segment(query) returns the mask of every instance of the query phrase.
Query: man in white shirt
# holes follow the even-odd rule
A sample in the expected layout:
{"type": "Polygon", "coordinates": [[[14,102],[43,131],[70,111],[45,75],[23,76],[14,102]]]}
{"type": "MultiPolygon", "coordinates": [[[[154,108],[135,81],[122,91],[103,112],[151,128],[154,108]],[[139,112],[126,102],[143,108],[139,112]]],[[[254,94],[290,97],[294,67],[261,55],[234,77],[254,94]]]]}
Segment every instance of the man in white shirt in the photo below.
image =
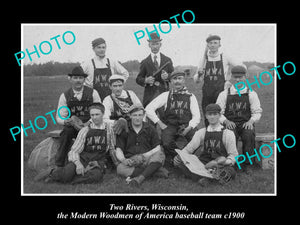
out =
{"type": "Polygon", "coordinates": [[[84,81],[87,76],[83,71],[83,69],[79,66],[73,69],[71,74],[68,73],[71,86],[68,90],[61,94],[58,103],[58,109],[56,115],[56,120],[59,125],[64,125],[64,127],[60,137],[60,146],[56,154],[55,161],[56,166],[64,166],[67,154],[69,150],[72,139],[76,137],[79,130],[73,126],[73,116],[78,117],[82,122],[87,124],[90,118],[88,107],[91,104],[97,102],[101,102],[100,98],[97,91],[91,88],[84,85],[84,81]],[[68,114],[71,113],[71,115],[68,114]]]}
{"type": "Polygon", "coordinates": [[[120,118],[129,119],[129,117],[128,113],[131,109],[133,105],[141,105],[141,101],[140,100],[133,91],[129,90],[124,90],[124,85],[125,81],[126,81],[124,77],[120,75],[112,75],[109,79],[109,84],[111,91],[112,89],[112,94],[106,96],[104,100],[103,101],[105,108],[104,120],[119,120],[120,118]]]}
{"type": "MultiPolygon", "coordinates": [[[[232,75],[231,82],[233,85],[229,88],[221,92],[219,95],[216,103],[221,106],[221,115],[220,122],[225,124],[226,128],[233,130],[237,139],[240,135],[243,145],[243,154],[246,154],[247,151],[251,156],[255,147],[255,132],[254,125],[261,118],[262,110],[259,99],[255,91],[250,91],[246,88],[240,91],[241,97],[236,89],[235,84],[245,80],[247,71],[243,66],[236,66],[231,69],[232,75]]],[[[247,173],[247,164],[243,168],[247,173]]]]}
{"type": "Polygon", "coordinates": [[[163,147],[167,156],[167,158],[169,155],[172,159],[176,154],[175,149],[178,148],[176,141],[179,138],[187,144],[192,138],[196,130],[196,126],[200,123],[200,112],[198,103],[196,98],[194,94],[190,93],[185,86],[185,73],[180,71],[174,71],[170,77],[172,88],[170,91],[165,92],[161,94],[149,103],[146,108],[146,114],[149,119],[155,124],[160,127],[162,131],[161,138],[163,147]],[[164,111],[164,117],[159,118],[155,112],[157,109],[163,107],[164,111]]]}
{"type": "Polygon", "coordinates": [[[151,39],[149,41],[149,47],[151,51],[149,56],[142,60],[140,64],[140,70],[136,78],[136,83],[141,86],[145,88],[143,98],[143,106],[145,107],[156,97],[160,94],[164,92],[169,90],[169,81],[168,77],[174,70],[172,60],[167,56],[161,53],[162,40],[155,32],[150,34],[151,39]],[[162,66],[169,62],[170,62],[165,68],[154,77],[153,74],[162,66]]]}
{"type": "MultiPolygon", "coordinates": [[[[221,125],[219,120],[221,116],[221,109],[219,105],[215,104],[210,104],[205,108],[206,113],[205,115],[208,120],[209,124],[207,128],[203,128],[197,131],[190,142],[181,150],[188,154],[192,154],[196,155],[199,159],[205,166],[206,169],[211,169],[223,167],[232,166],[235,164],[235,158],[238,154],[236,146],[236,141],[234,133],[230,130],[226,129],[221,125]],[[203,149],[198,147],[203,146],[203,149]]],[[[195,181],[199,181],[201,185],[205,183],[205,178],[188,170],[186,166],[183,163],[179,155],[174,158],[174,165],[180,168],[183,173],[190,178],[195,181]]],[[[229,172],[229,176],[226,181],[230,181],[228,180],[235,175],[235,171],[232,167],[228,170],[229,172]]]]}
{"type": "MultiPolygon", "coordinates": [[[[114,133],[118,136],[123,130],[128,131],[128,123],[130,119],[129,112],[135,105],[142,105],[139,99],[133,91],[129,90],[124,90],[124,86],[125,78],[120,75],[112,75],[109,79],[109,86],[113,93],[104,98],[103,103],[105,107],[105,112],[103,117],[104,121],[109,121],[113,123],[114,133]]],[[[119,164],[116,159],[115,154],[112,155],[112,160],[115,165],[119,164]]]]}
{"type": "Polygon", "coordinates": [[[112,74],[118,74],[124,76],[125,80],[127,80],[129,76],[128,72],[119,62],[106,57],[106,50],[107,46],[105,40],[102,38],[98,38],[92,41],[93,52],[94,51],[96,56],[92,59],[84,62],[81,65],[84,71],[88,76],[85,81],[85,85],[93,88],[97,90],[99,94],[102,101],[103,101],[105,97],[111,93],[108,80],[112,74]]]}
{"type": "MultiPolygon", "coordinates": [[[[215,103],[218,96],[220,92],[227,88],[231,86],[230,80],[230,76],[229,65],[233,66],[238,65],[242,65],[242,62],[233,59],[218,50],[221,46],[221,37],[217,35],[210,35],[206,40],[207,44],[204,55],[199,64],[198,71],[194,76],[194,80],[197,84],[199,81],[203,81],[202,94],[202,110],[205,111],[205,109],[208,104],[215,103]]],[[[208,126],[208,122],[205,118],[205,125],[208,126]]]]}

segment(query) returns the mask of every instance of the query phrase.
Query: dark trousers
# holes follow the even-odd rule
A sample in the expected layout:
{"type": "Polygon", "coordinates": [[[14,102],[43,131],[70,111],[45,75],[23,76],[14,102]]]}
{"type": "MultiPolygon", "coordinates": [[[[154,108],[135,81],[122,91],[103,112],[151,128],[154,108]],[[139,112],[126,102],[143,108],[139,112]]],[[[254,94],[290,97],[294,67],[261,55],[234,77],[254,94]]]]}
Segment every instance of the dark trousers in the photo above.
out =
{"type": "Polygon", "coordinates": [[[102,181],[105,172],[104,168],[102,168],[96,167],[92,169],[87,171],[84,175],[77,175],[76,172],[76,166],[73,162],[69,162],[63,167],[58,167],[52,171],[51,175],[51,179],[58,182],[65,183],[77,184],[82,183],[97,183],[102,181]]]}
{"type": "Polygon", "coordinates": [[[162,145],[164,149],[167,158],[168,157],[174,158],[175,154],[176,156],[177,154],[175,151],[175,149],[182,149],[185,145],[189,143],[193,137],[196,131],[196,129],[193,129],[188,132],[185,136],[179,135],[178,132],[179,127],[177,126],[169,125],[163,130],[162,131],[161,139],[162,141],[162,145]]]}
{"type": "MultiPolygon", "coordinates": [[[[232,130],[234,132],[236,139],[236,145],[239,137],[241,137],[242,145],[242,155],[243,153],[246,157],[246,152],[248,152],[249,156],[253,155],[254,154],[255,142],[255,129],[253,128],[252,130],[248,129],[246,129],[242,127],[243,123],[234,123],[236,124],[236,128],[232,130]]],[[[246,159],[245,164],[249,164],[249,161],[247,160],[246,159]]]]}
{"type": "Polygon", "coordinates": [[[72,139],[77,137],[78,132],[74,127],[70,126],[64,126],[63,130],[59,139],[60,143],[60,147],[59,147],[55,156],[55,165],[60,167],[64,166],[67,158],[67,155],[71,148],[72,139]]]}

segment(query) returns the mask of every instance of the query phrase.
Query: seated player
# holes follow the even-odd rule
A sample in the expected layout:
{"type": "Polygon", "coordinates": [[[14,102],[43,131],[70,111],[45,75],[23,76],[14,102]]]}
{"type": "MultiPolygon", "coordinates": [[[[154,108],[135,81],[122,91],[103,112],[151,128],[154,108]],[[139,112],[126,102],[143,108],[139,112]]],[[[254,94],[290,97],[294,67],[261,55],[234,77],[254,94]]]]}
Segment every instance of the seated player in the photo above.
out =
{"type": "Polygon", "coordinates": [[[124,86],[125,80],[124,76],[118,75],[112,75],[109,79],[109,86],[112,92],[112,93],[104,98],[103,103],[105,107],[104,120],[111,120],[115,122],[115,132],[119,135],[129,118],[128,112],[132,107],[134,105],[141,105],[141,102],[134,92],[130,90],[124,90],[124,86]]]}
{"type": "Polygon", "coordinates": [[[164,152],[161,150],[160,141],[157,134],[156,129],[151,125],[143,121],[145,114],[145,109],[141,106],[135,106],[130,112],[130,116],[131,120],[128,131],[123,130],[121,134],[117,136],[116,145],[116,156],[120,163],[117,167],[117,172],[118,174],[127,178],[126,181],[131,184],[138,186],[146,179],[152,175],[159,170],[167,175],[165,171],[160,169],[163,165],[165,158],[164,152]]]}
{"type": "MultiPolygon", "coordinates": [[[[219,95],[216,103],[221,106],[221,116],[220,120],[226,127],[228,129],[232,130],[235,134],[237,140],[240,136],[243,145],[242,150],[242,154],[246,155],[247,151],[249,155],[253,155],[255,146],[255,124],[261,118],[262,110],[259,99],[255,91],[251,91],[247,88],[241,90],[240,92],[241,96],[240,97],[237,91],[235,85],[240,82],[245,82],[247,70],[242,66],[234,66],[231,71],[232,75],[231,78],[231,82],[233,85],[229,88],[221,92],[219,95]]],[[[247,173],[248,173],[249,160],[243,165],[242,170],[247,173]]]]}
{"type": "Polygon", "coordinates": [[[198,103],[196,98],[194,94],[190,93],[187,89],[185,85],[185,73],[181,71],[174,71],[170,77],[172,88],[171,90],[163,93],[158,96],[147,105],[146,110],[147,117],[155,124],[160,127],[162,131],[161,135],[162,145],[167,157],[173,159],[176,154],[175,149],[180,147],[176,144],[179,138],[184,143],[181,145],[186,145],[192,138],[196,130],[197,125],[200,123],[200,112],[198,103]],[[163,118],[159,118],[155,112],[155,111],[163,106],[164,109],[164,114],[163,118]]]}
{"type": "MultiPolygon", "coordinates": [[[[219,105],[215,104],[209,104],[206,108],[205,115],[209,123],[208,128],[203,128],[197,131],[190,142],[182,149],[182,151],[191,154],[195,154],[204,165],[207,170],[211,170],[223,168],[226,168],[226,180],[221,178],[221,183],[229,181],[231,177],[235,177],[235,171],[232,167],[235,163],[235,158],[238,154],[236,147],[236,142],[234,134],[231,130],[226,129],[220,124],[219,120],[221,116],[221,109],[219,105]],[[198,147],[203,146],[203,150],[198,147]]],[[[207,179],[197,174],[193,173],[183,164],[181,159],[178,154],[174,159],[174,165],[180,168],[182,172],[193,180],[198,181],[202,184],[207,183],[207,179]]]]}
{"type": "Polygon", "coordinates": [[[47,182],[53,181],[65,183],[96,183],[101,182],[105,173],[106,164],[107,160],[110,156],[110,151],[114,148],[113,143],[113,137],[114,139],[113,130],[111,124],[103,122],[104,106],[100,103],[93,103],[89,108],[91,119],[91,123],[80,130],[76,139],[68,155],[69,162],[63,167],[56,167],[49,168],[39,173],[35,178],[36,181],[44,180],[47,182]]]}
{"type": "Polygon", "coordinates": [[[64,127],[60,137],[60,146],[56,153],[55,160],[55,165],[60,166],[64,166],[72,143],[72,138],[76,138],[78,132],[83,126],[88,124],[90,117],[88,109],[89,105],[95,102],[101,102],[99,95],[97,91],[91,88],[84,85],[84,82],[87,76],[83,71],[83,69],[79,66],[73,69],[71,74],[68,74],[71,86],[68,90],[61,94],[59,100],[58,105],[58,109],[61,108],[60,112],[56,114],[56,120],[59,125],[64,125],[64,127]],[[64,119],[69,116],[71,118],[64,119]],[[71,115],[68,114],[71,112],[71,115]]]}

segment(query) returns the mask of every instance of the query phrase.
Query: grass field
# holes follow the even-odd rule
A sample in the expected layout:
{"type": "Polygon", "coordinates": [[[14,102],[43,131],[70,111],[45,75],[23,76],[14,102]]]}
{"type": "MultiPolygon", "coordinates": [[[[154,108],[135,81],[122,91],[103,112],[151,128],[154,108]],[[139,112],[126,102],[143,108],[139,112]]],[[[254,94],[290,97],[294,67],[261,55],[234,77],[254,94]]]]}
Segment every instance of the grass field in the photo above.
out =
{"type": "MultiPolygon", "coordinates": [[[[79,185],[73,185],[54,183],[47,184],[34,182],[33,178],[36,174],[36,172],[28,168],[26,163],[29,156],[34,147],[40,142],[47,137],[49,131],[62,128],[53,124],[50,116],[46,116],[48,119],[48,125],[46,129],[42,130],[37,130],[33,134],[31,130],[27,130],[28,136],[24,138],[24,152],[23,189],[25,194],[36,193],[70,193],[74,194],[78,193],[83,194],[100,193],[195,193],[199,194],[214,193],[274,193],[274,170],[262,170],[253,166],[251,175],[239,172],[235,180],[223,186],[213,183],[206,187],[201,187],[200,185],[185,178],[174,169],[170,169],[171,174],[168,179],[158,178],[152,178],[144,182],[142,186],[138,188],[127,186],[124,179],[116,175],[115,171],[108,171],[105,175],[103,183],[99,184],[79,185]]],[[[67,76],[56,76],[54,77],[24,77],[24,126],[27,128],[29,119],[33,122],[36,117],[57,109],[57,104],[60,94],[70,87],[67,76]]],[[[260,121],[256,126],[256,132],[263,133],[270,133],[274,132],[274,84],[267,86],[263,86],[259,89],[254,87],[257,92],[260,99],[263,110],[263,115],[260,121]]],[[[142,98],[143,89],[135,83],[135,79],[131,76],[126,83],[126,89],[134,90],[140,99],[142,98]]],[[[193,83],[192,79],[187,79],[187,88],[197,96],[199,105],[201,105],[201,90],[200,86],[193,83]]],[[[199,127],[204,126],[202,121],[199,127]]]]}

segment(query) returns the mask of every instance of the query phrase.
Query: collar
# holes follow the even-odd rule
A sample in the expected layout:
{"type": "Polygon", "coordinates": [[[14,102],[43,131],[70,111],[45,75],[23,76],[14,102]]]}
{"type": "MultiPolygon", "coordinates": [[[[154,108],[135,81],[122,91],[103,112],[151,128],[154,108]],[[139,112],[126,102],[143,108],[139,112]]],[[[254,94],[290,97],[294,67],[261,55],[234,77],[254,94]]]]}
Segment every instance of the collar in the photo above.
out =
{"type": "Polygon", "coordinates": [[[92,119],[88,120],[92,123],[89,124],[90,128],[95,129],[102,129],[102,130],[106,128],[106,124],[103,122],[100,126],[96,126],[94,122],[93,123],[92,119]]]}
{"type": "MultiPolygon", "coordinates": [[[[144,131],[149,128],[149,124],[145,122],[143,122],[142,127],[142,128],[139,133],[142,133],[140,132],[144,131]]],[[[133,126],[132,128],[132,124],[130,121],[128,124],[128,128],[133,131],[134,131],[133,126]]]]}
{"type": "Polygon", "coordinates": [[[160,54],[160,50],[157,54],[155,54],[151,52],[150,53],[152,61],[154,61],[154,55],[158,56],[157,57],[158,64],[160,62],[160,58],[161,58],[160,54]]]}
{"type": "Polygon", "coordinates": [[[207,56],[210,62],[211,61],[219,61],[220,59],[220,55],[223,53],[218,51],[217,52],[213,54],[209,51],[207,52],[207,56]]]}
{"type": "Polygon", "coordinates": [[[184,86],[179,90],[175,90],[173,87],[171,90],[171,95],[176,94],[186,94],[191,95],[191,94],[188,90],[186,86],[184,86]]]}
{"type": "Polygon", "coordinates": [[[95,55],[94,60],[101,61],[102,62],[103,61],[107,61],[107,57],[105,55],[104,58],[101,58],[97,55],[95,55]]]}
{"type": "MultiPolygon", "coordinates": [[[[238,94],[237,89],[236,91],[235,85],[232,85],[230,88],[230,93],[236,95],[234,94],[238,94]]],[[[243,94],[247,92],[248,88],[247,87],[239,91],[240,94],[243,94]]]]}
{"type": "Polygon", "coordinates": [[[220,131],[225,127],[219,123],[218,126],[214,127],[213,127],[210,125],[208,125],[207,130],[208,132],[219,131],[220,131]]]}

